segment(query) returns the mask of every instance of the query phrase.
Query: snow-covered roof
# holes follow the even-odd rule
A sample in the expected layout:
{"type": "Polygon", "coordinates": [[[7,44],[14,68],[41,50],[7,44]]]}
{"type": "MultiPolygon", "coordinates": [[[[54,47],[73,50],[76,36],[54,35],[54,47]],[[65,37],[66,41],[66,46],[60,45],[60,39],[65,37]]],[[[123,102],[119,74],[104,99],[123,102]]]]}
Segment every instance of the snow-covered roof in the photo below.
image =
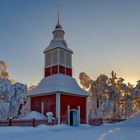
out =
{"type": "Polygon", "coordinates": [[[54,74],[56,75],[52,75],[42,79],[41,81],[36,88],[35,88],[31,91],[28,92],[28,96],[35,96],[44,95],[56,92],[57,93],[61,93],[59,92],[64,93],[71,94],[83,96],[88,96],[88,92],[87,92],[81,88],[80,87],[74,78],[71,77],[63,74],[54,74]]]}
{"type": "Polygon", "coordinates": [[[72,53],[74,52],[72,50],[68,48],[66,41],[62,38],[54,38],[50,43],[48,47],[46,49],[45,47],[44,53],[53,49],[57,48],[61,48],[72,53]]]}

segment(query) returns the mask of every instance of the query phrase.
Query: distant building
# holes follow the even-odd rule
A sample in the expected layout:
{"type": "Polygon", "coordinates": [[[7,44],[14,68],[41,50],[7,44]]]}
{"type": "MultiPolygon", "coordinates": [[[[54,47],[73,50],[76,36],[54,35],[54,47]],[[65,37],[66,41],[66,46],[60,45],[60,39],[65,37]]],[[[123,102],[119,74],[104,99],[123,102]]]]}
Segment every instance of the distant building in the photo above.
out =
{"type": "Polygon", "coordinates": [[[31,91],[29,91],[28,97],[30,97],[31,112],[32,111],[37,111],[42,113],[45,114],[48,112],[52,112],[54,117],[58,119],[58,124],[64,123],[69,125],[76,126],[82,123],[88,123],[88,93],[84,90],[80,88],[76,81],[72,76],[72,57],[73,51],[69,49],[65,40],[64,37],[65,32],[64,31],[59,23],[59,19],[58,22],[53,33],[54,38],[52,40],[49,45],[44,51],[45,58],[45,62],[44,77],[38,85],[38,86],[31,91]]]}

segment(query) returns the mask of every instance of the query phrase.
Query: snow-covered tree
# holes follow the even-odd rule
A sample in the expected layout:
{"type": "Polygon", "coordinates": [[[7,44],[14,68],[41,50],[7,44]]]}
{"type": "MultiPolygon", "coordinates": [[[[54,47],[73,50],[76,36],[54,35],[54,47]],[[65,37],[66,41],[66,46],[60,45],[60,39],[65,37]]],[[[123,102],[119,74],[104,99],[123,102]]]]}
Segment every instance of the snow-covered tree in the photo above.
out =
{"type": "Polygon", "coordinates": [[[36,89],[36,85],[32,85],[32,84],[28,87],[28,91],[30,91],[34,89],[35,87],[36,89]]]}
{"type": "Polygon", "coordinates": [[[0,77],[9,78],[9,75],[7,71],[8,67],[4,61],[0,60],[0,77]]]}
{"type": "Polygon", "coordinates": [[[0,60],[0,77],[3,78],[7,78],[13,83],[17,82],[9,76],[11,75],[8,73],[8,65],[2,60],[0,60]]]}
{"type": "Polygon", "coordinates": [[[140,80],[138,81],[137,82],[136,87],[132,89],[133,103],[135,112],[138,113],[136,112],[140,112],[140,80]]]}
{"type": "Polygon", "coordinates": [[[103,118],[122,119],[126,119],[131,117],[140,112],[140,79],[137,83],[136,87],[129,83],[127,84],[124,83],[125,80],[122,78],[117,78],[117,76],[115,72],[113,71],[111,72],[111,76],[109,79],[106,75],[102,74],[95,80],[92,80],[86,73],[82,72],[79,76],[80,82],[84,89],[86,89],[89,93],[90,97],[89,98],[89,116],[91,119],[94,118],[103,118]]]}
{"type": "Polygon", "coordinates": [[[24,103],[25,105],[26,100],[27,88],[27,86],[25,85],[17,82],[16,84],[15,80],[11,79],[8,72],[7,73],[8,67],[4,61],[0,60],[0,119],[8,119],[10,117],[15,117],[21,113],[21,110],[24,103]]]}
{"type": "Polygon", "coordinates": [[[1,111],[0,115],[0,119],[6,119],[10,117],[14,117],[20,114],[20,108],[24,103],[26,99],[27,87],[26,85],[19,83],[12,84],[10,80],[6,78],[0,77],[0,113],[1,111]]]}

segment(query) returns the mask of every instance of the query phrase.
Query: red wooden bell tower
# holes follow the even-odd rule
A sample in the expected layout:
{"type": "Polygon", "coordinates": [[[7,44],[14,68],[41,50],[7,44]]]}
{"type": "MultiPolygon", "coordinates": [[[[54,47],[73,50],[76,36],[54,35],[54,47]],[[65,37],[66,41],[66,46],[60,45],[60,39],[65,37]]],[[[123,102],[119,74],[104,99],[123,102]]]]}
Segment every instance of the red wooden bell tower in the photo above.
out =
{"type": "Polygon", "coordinates": [[[65,32],[63,31],[62,27],[58,22],[53,33],[54,38],[53,39],[50,43],[48,47],[44,50],[45,60],[45,66],[44,75],[45,77],[56,74],[60,74],[60,73],[65,75],[72,76],[72,57],[73,51],[69,49],[65,40],[64,37],[65,32]]]}

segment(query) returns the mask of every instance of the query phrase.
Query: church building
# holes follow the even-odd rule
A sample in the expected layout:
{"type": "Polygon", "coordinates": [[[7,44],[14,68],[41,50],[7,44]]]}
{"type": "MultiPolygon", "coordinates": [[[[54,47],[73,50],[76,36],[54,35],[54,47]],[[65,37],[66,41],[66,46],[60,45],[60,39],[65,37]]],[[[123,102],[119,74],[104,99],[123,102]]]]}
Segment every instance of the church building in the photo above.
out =
{"type": "Polygon", "coordinates": [[[54,118],[57,118],[58,122],[58,124],[64,123],[72,126],[76,126],[80,124],[84,124],[88,123],[88,94],[86,91],[79,87],[78,83],[76,81],[72,76],[72,56],[73,52],[72,50],[68,48],[67,44],[64,38],[65,33],[60,24],[58,18],[58,22],[53,33],[53,38],[49,45],[44,51],[45,64],[44,69],[44,77],[38,85],[38,86],[28,93],[28,97],[30,98],[30,105],[31,111],[37,111],[43,114],[45,114],[48,112],[52,112],[54,118]]]}

